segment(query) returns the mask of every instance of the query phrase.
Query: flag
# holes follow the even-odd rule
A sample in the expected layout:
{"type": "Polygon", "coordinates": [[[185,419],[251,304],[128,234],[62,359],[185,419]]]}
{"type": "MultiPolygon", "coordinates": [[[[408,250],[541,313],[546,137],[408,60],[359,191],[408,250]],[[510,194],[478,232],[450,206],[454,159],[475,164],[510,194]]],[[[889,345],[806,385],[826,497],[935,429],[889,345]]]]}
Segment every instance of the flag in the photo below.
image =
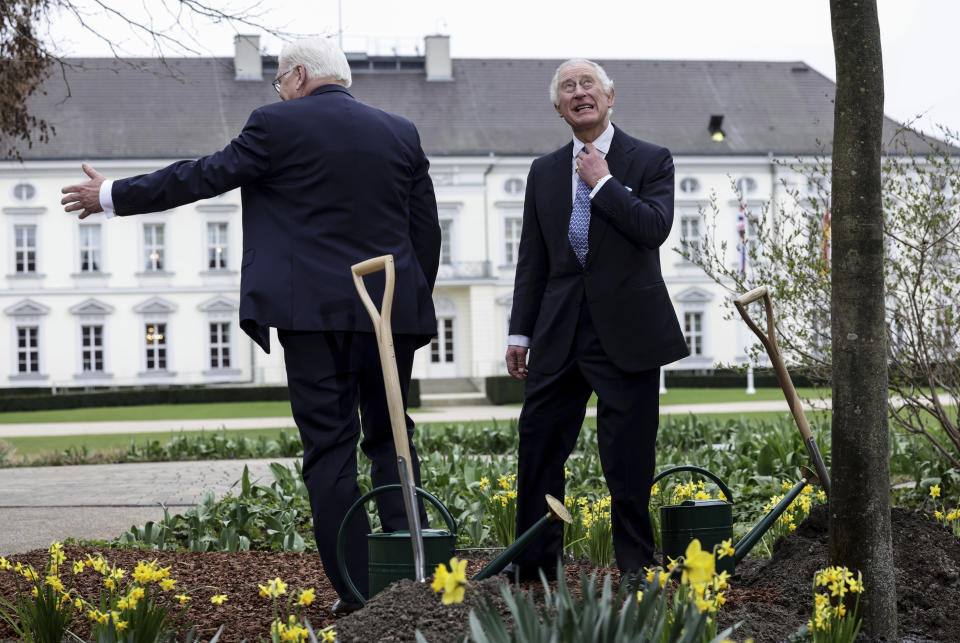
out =
{"type": "Polygon", "coordinates": [[[746,216],[745,207],[741,199],[739,202],[739,211],[737,219],[738,244],[739,258],[739,269],[741,274],[745,273],[746,263],[746,216]]]}

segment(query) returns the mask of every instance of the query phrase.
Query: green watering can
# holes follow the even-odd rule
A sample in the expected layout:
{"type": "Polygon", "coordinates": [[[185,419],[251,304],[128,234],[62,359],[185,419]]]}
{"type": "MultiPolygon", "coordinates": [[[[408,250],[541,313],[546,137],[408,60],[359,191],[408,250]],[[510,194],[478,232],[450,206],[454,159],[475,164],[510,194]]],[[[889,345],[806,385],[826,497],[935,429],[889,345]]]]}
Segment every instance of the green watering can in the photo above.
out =
{"type": "MultiPolygon", "coordinates": [[[[665,505],[660,507],[661,528],[661,540],[665,566],[667,558],[675,559],[685,554],[688,544],[698,538],[704,551],[712,551],[714,546],[733,537],[733,496],[727,485],[713,473],[703,468],[690,465],[668,468],[654,477],[653,484],[672,473],[693,472],[705,476],[717,484],[727,500],[686,500],[676,505],[665,505]]],[[[716,566],[718,571],[734,572],[734,568],[747,554],[807,485],[820,485],[819,479],[808,467],[800,466],[802,477],[776,506],[767,514],[734,546],[735,554],[717,559],[716,566]]]]}
{"type": "MultiPolygon", "coordinates": [[[[416,579],[416,571],[409,530],[392,532],[372,533],[368,535],[368,575],[370,596],[374,596],[394,581],[405,578],[416,579]]],[[[457,536],[457,526],[449,511],[435,496],[421,488],[415,487],[416,493],[437,507],[449,530],[421,529],[425,568],[432,570],[436,565],[448,563],[454,555],[457,536]]],[[[572,519],[562,502],[549,495],[545,495],[548,510],[544,516],[519,537],[497,557],[470,579],[477,580],[488,578],[502,571],[523,549],[538,534],[551,522],[557,520],[572,524],[572,519]]],[[[337,543],[338,566],[348,588],[360,604],[365,604],[366,600],[356,587],[347,569],[345,556],[346,536],[346,526],[353,515],[370,499],[383,492],[403,490],[403,484],[391,484],[378,487],[361,496],[347,511],[339,529],[337,543]]]]}

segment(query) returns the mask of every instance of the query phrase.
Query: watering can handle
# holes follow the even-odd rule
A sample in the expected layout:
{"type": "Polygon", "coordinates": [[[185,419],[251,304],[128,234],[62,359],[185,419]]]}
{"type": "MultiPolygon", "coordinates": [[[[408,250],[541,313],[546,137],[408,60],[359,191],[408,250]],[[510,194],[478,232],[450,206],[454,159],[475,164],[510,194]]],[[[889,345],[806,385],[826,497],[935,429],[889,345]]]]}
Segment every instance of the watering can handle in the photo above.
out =
{"type": "Polygon", "coordinates": [[[725,483],[721,479],[711,472],[703,468],[691,465],[683,465],[667,469],[656,475],[651,484],[654,484],[662,478],[670,474],[687,471],[698,473],[707,477],[717,484],[729,503],[734,503],[732,493],[725,483]]]}
{"type": "MultiPolygon", "coordinates": [[[[345,556],[345,550],[346,526],[353,514],[371,498],[383,492],[395,490],[402,490],[402,485],[394,483],[377,487],[366,493],[353,503],[346,513],[338,531],[337,544],[337,559],[340,572],[348,588],[362,605],[366,603],[366,599],[362,596],[353,582],[346,565],[345,556]]],[[[434,505],[441,514],[449,529],[452,536],[456,539],[457,535],[456,523],[451,514],[438,498],[422,488],[416,487],[415,492],[434,505]]]]}

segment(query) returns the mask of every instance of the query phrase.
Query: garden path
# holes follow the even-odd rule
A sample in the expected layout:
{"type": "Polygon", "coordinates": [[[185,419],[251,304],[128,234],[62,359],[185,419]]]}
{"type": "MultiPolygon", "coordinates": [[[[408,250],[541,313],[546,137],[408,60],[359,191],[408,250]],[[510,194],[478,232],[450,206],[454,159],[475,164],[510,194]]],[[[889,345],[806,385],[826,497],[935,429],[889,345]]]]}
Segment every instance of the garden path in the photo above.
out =
{"type": "MultiPolygon", "coordinates": [[[[133,525],[163,519],[161,503],[171,509],[171,513],[182,513],[199,503],[208,489],[218,497],[224,496],[241,476],[245,464],[249,467],[251,481],[258,479],[268,482],[273,480],[268,464],[277,459],[229,460],[6,468],[0,470],[0,557],[48,546],[51,541],[72,537],[78,539],[112,539],[133,525]]],[[[292,466],[294,459],[279,459],[285,465],[292,466]]]]}

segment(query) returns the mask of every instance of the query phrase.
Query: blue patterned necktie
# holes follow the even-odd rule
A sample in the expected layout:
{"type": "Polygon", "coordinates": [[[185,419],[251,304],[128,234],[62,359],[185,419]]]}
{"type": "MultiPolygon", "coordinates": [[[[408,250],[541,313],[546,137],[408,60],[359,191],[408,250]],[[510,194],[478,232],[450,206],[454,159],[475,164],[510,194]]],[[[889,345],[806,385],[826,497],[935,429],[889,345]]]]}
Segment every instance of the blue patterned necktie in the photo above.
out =
{"type": "Polygon", "coordinates": [[[568,235],[571,246],[581,265],[584,265],[588,249],[588,238],[590,222],[590,189],[581,178],[577,176],[576,192],[569,224],[568,235]]]}

